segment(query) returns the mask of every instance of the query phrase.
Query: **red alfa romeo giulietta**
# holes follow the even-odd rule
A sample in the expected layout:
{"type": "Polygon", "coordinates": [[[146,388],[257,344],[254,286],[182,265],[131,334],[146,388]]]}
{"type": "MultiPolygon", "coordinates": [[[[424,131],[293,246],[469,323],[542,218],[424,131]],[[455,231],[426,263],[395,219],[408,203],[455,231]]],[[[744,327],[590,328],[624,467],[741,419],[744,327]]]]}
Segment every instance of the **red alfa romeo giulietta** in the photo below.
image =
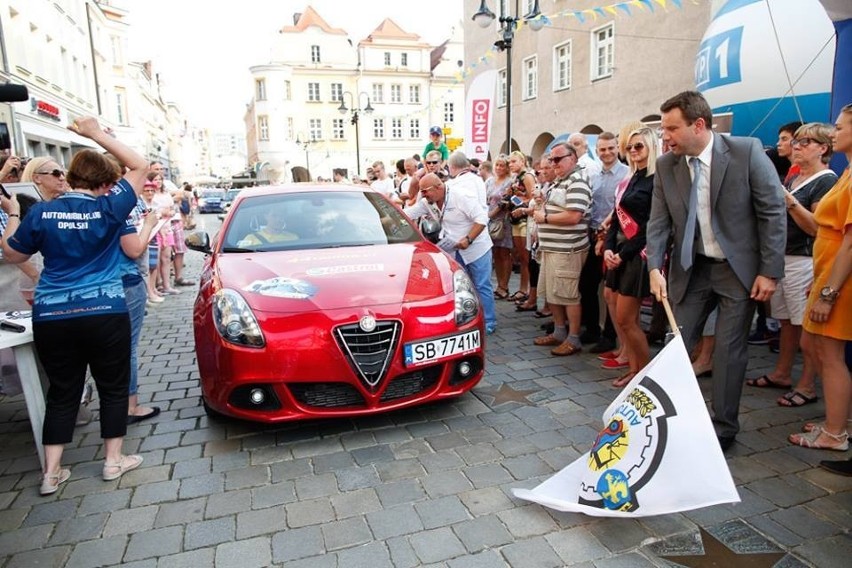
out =
{"type": "Polygon", "coordinates": [[[212,243],[206,232],[193,233],[186,238],[190,248],[207,254],[193,311],[195,345],[206,412],[262,422],[277,422],[297,419],[367,415],[462,395],[480,380],[484,371],[484,320],[478,296],[469,277],[459,265],[423,236],[415,224],[384,196],[367,188],[300,184],[243,190],[235,201],[212,243]]]}

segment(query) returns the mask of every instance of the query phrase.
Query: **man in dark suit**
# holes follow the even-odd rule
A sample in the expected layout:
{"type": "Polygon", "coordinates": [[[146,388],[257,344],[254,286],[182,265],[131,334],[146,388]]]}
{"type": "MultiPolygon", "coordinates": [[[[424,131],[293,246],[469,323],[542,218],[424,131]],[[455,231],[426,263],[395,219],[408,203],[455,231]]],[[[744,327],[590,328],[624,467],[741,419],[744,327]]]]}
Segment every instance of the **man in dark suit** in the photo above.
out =
{"type": "Polygon", "coordinates": [[[739,429],[738,410],[748,358],[747,339],[756,302],[767,301],[774,291],[777,279],[783,277],[786,228],[783,192],[774,168],[757,139],[713,134],[711,107],[700,93],[689,91],[674,96],[661,106],[663,139],[672,151],[658,158],[650,220],[647,229],[647,250],[651,290],[658,300],[670,296],[687,350],[691,350],[699,338],[707,316],[719,305],[720,311],[716,326],[716,346],[713,359],[712,407],[716,432],[723,451],[731,446],[739,429]],[[668,283],[661,272],[670,234],[673,238],[668,283]]]}

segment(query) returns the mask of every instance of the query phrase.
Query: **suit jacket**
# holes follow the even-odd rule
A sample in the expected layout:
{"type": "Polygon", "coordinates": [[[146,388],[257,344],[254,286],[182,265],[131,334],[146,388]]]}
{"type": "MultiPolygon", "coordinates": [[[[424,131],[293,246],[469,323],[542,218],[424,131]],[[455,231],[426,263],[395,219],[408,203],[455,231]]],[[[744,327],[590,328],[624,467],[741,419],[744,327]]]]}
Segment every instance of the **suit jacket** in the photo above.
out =
{"type": "MultiPolygon", "coordinates": [[[[714,134],[710,180],[711,222],[715,236],[730,266],[743,286],[750,291],[757,275],[781,279],[784,274],[784,255],[786,239],[786,211],[784,206],[783,191],[774,167],[757,139],[714,134]]],[[[680,263],[680,253],[685,229],[691,180],[686,157],[668,153],[657,159],[651,213],[647,231],[648,270],[662,268],[670,234],[674,237],[669,277],[669,297],[678,304],[686,293],[691,271],[684,271],[680,263]]]]}

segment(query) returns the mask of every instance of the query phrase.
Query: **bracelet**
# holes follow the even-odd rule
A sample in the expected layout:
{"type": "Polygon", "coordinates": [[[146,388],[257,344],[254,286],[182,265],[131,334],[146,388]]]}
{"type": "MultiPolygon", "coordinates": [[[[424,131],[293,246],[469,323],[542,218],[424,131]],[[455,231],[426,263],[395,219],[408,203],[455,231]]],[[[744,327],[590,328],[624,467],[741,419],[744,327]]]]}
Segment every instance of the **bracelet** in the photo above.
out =
{"type": "Polygon", "coordinates": [[[12,217],[19,218],[20,220],[20,215],[18,214],[8,214],[7,217],[12,217]]]}

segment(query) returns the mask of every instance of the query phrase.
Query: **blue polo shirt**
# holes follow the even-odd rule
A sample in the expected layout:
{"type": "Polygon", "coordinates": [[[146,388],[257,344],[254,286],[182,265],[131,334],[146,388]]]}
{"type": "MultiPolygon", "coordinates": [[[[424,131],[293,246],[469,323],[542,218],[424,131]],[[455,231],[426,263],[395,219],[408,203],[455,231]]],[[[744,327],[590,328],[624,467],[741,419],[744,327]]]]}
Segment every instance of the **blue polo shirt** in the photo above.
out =
{"type": "Polygon", "coordinates": [[[8,242],[10,247],[23,254],[31,255],[40,251],[44,257],[44,267],[34,294],[33,321],[46,321],[85,316],[127,312],[120,272],[121,258],[119,239],[129,214],[136,205],[137,197],[129,184],[123,178],[111,191],[109,196],[93,197],[87,194],[70,192],[52,201],[38,203],[31,208],[13,237],[8,242]]]}

